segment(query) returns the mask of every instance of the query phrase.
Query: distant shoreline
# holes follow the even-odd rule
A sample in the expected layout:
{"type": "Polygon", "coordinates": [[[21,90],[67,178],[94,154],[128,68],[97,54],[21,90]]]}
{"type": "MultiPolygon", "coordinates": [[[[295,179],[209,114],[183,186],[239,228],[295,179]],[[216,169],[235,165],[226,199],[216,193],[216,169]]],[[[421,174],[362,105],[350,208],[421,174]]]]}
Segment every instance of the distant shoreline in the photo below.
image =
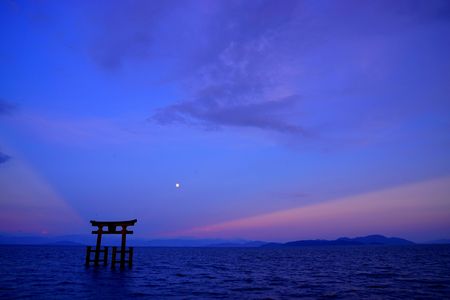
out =
{"type": "MultiPolygon", "coordinates": [[[[335,246],[353,246],[416,245],[450,244],[450,240],[444,239],[420,243],[416,243],[402,238],[394,237],[388,237],[381,235],[367,235],[369,236],[350,238],[344,237],[333,240],[323,240],[319,239],[313,240],[300,240],[281,243],[262,241],[232,240],[208,239],[162,239],[150,240],[138,238],[129,240],[129,246],[138,247],[171,247],[178,248],[182,247],[197,248],[202,247],[213,248],[285,248],[335,246]]],[[[92,235],[54,236],[56,237],[0,235],[0,245],[10,245],[65,246],[83,247],[88,245],[92,245],[96,242],[92,235]]],[[[106,241],[107,246],[115,246],[120,245],[118,240],[111,239],[106,241]]]]}

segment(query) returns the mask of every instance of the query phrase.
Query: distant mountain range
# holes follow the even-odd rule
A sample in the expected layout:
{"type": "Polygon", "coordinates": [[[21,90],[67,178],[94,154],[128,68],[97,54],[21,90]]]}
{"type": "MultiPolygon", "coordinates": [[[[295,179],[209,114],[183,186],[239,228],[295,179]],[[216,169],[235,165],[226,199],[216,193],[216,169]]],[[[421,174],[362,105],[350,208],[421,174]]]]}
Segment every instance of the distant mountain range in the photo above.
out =
{"type": "Polygon", "coordinates": [[[394,237],[387,237],[380,235],[368,235],[370,236],[351,238],[344,237],[334,240],[305,240],[295,241],[284,243],[268,243],[261,246],[267,248],[281,248],[294,247],[317,246],[341,246],[364,245],[412,245],[416,243],[405,239],[394,237]]]}
{"type": "MultiPolygon", "coordinates": [[[[136,238],[132,236],[128,238],[128,245],[140,247],[214,247],[219,248],[230,247],[253,248],[257,247],[272,248],[307,247],[308,246],[341,246],[364,245],[411,245],[415,243],[408,240],[396,237],[386,237],[382,235],[368,235],[370,236],[351,238],[344,237],[333,240],[305,240],[293,241],[285,243],[275,243],[260,241],[251,241],[239,239],[230,240],[218,239],[148,239],[136,238]]],[[[0,244],[19,245],[43,245],[66,246],[74,246],[95,245],[95,235],[69,235],[49,237],[45,236],[17,235],[4,234],[0,236],[0,244]]],[[[120,245],[120,236],[104,236],[103,245],[120,245]]],[[[450,239],[445,239],[428,242],[425,244],[450,244],[450,239]]]]}
{"type": "MultiPolygon", "coordinates": [[[[268,242],[260,241],[251,241],[239,239],[228,240],[222,239],[191,239],[187,238],[173,239],[149,239],[137,238],[133,236],[129,236],[127,239],[127,244],[131,246],[142,247],[247,247],[258,247],[268,242]]],[[[74,246],[95,245],[96,239],[95,235],[74,235],[52,236],[15,235],[5,234],[0,234],[0,245],[44,245],[67,246],[74,246]]],[[[115,246],[120,244],[120,235],[109,235],[103,237],[102,244],[115,246]]]]}

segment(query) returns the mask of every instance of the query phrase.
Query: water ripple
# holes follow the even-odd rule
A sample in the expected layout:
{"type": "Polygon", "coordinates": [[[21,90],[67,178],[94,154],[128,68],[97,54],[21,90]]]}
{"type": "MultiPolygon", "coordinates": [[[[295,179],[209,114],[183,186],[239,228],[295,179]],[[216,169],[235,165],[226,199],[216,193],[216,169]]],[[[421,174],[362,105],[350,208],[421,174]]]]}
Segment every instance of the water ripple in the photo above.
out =
{"type": "Polygon", "coordinates": [[[135,266],[131,269],[121,270],[103,266],[84,268],[84,249],[79,247],[0,246],[0,298],[68,298],[72,299],[99,298],[208,299],[212,298],[223,299],[285,299],[289,298],[334,299],[362,298],[389,299],[448,299],[450,294],[450,246],[359,247],[327,247],[288,249],[188,248],[135,248],[135,266]]]}

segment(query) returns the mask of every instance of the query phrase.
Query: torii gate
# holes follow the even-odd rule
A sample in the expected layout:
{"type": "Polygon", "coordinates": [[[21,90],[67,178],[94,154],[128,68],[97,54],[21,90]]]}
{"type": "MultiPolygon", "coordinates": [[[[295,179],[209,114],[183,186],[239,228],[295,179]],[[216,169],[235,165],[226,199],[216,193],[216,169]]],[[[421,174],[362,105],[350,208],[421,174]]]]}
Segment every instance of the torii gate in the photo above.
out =
{"type": "Polygon", "coordinates": [[[97,240],[95,250],[91,246],[87,246],[86,260],[85,264],[88,266],[90,262],[94,262],[94,265],[98,266],[100,258],[100,253],[104,253],[103,257],[103,261],[104,265],[107,265],[108,251],[108,247],[104,247],[101,251],[101,240],[103,234],[122,234],[121,247],[119,251],[118,251],[116,246],[112,247],[112,268],[114,268],[116,263],[120,262],[120,266],[122,269],[127,261],[129,266],[132,266],[133,251],[133,247],[129,247],[126,251],[126,234],[133,234],[133,231],[127,230],[127,226],[133,226],[137,221],[137,219],[125,221],[99,221],[91,220],[90,223],[94,226],[98,226],[97,230],[92,231],[92,234],[97,234],[97,240]],[[90,255],[91,251],[95,253],[94,260],[91,260],[90,255]],[[120,260],[116,260],[116,254],[120,252],[120,260]],[[125,254],[128,253],[128,260],[125,260],[125,254]],[[115,229],[119,226],[121,226],[121,230],[115,229]],[[103,227],[107,227],[107,230],[104,230],[103,227]]]}

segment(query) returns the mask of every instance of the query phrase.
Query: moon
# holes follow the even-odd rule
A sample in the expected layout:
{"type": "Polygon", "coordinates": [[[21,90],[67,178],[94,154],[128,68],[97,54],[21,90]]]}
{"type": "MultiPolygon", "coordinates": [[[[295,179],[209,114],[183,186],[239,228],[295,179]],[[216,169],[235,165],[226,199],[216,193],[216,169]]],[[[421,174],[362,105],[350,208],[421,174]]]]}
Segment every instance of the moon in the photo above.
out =
{"type": "Polygon", "coordinates": [[[176,188],[180,188],[180,183],[177,182],[175,185],[176,188]]]}

